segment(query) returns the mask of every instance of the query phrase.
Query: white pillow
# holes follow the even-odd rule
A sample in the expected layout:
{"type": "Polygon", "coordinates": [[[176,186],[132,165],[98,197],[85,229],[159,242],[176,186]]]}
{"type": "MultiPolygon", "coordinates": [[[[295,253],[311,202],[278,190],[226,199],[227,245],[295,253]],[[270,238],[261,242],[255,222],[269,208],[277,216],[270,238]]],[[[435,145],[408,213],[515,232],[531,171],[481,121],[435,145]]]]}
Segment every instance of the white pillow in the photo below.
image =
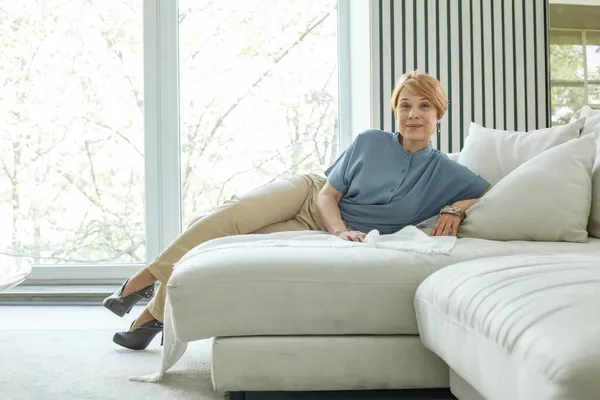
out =
{"type": "Polygon", "coordinates": [[[512,132],[487,128],[472,122],[463,148],[457,161],[485,179],[491,184],[494,185],[520,165],[546,150],[580,136],[580,132],[586,120],[582,118],[565,125],[525,132],[512,132]]]}
{"type": "MultiPolygon", "coordinates": [[[[600,137],[597,143],[597,149],[595,165],[592,170],[592,200],[589,220],[587,229],[590,236],[600,238],[600,137]]],[[[600,110],[592,110],[589,106],[585,106],[576,113],[570,120],[574,121],[581,117],[586,118],[581,135],[596,134],[600,131],[600,110]]]]}
{"type": "Polygon", "coordinates": [[[570,122],[580,119],[584,117],[589,117],[600,114],[600,111],[592,109],[592,108],[588,106],[585,106],[580,109],[571,117],[570,122]]]}
{"type": "Polygon", "coordinates": [[[588,235],[586,229],[589,215],[592,189],[591,172],[595,159],[597,138],[593,135],[587,135],[579,139],[572,140],[541,153],[518,167],[498,183],[467,211],[465,220],[459,229],[459,237],[473,237],[492,240],[568,241],[573,242],[586,242],[588,235]]]}

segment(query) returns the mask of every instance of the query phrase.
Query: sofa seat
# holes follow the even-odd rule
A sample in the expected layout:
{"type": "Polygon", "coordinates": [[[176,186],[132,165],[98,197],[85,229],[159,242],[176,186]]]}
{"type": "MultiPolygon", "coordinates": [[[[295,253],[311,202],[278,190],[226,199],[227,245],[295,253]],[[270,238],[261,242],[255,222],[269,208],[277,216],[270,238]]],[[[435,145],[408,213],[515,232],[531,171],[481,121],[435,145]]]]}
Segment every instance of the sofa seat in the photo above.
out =
{"type": "Polygon", "coordinates": [[[451,381],[451,388],[460,399],[515,400],[592,400],[600,397],[600,256],[596,254],[557,252],[553,255],[545,254],[524,254],[491,258],[460,263],[441,270],[427,278],[417,290],[415,304],[421,338],[425,346],[442,358],[456,375],[451,381]]]}
{"type": "Polygon", "coordinates": [[[599,241],[581,244],[569,243],[501,242],[467,238],[458,240],[450,255],[421,253],[366,247],[337,248],[331,247],[293,247],[271,246],[264,243],[278,239],[287,239],[315,233],[303,231],[229,237],[213,240],[194,248],[177,265],[167,285],[175,335],[184,342],[213,337],[281,335],[336,335],[355,334],[378,335],[418,334],[414,305],[414,297],[417,287],[430,275],[441,268],[459,262],[484,257],[503,255],[515,252],[555,252],[559,249],[578,251],[600,251],[599,241]]]}

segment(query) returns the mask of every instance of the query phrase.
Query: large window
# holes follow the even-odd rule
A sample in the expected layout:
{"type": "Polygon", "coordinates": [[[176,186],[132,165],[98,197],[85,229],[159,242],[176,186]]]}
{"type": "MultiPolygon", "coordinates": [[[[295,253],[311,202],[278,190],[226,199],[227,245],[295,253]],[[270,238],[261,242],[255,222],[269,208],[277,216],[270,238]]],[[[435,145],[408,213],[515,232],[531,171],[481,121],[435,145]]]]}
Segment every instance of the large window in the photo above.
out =
{"type": "Polygon", "coordinates": [[[287,174],[321,172],[338,156],[337,0],[268,0],[214,1],[180,0],[179,9],[181,144],[181,192],[184,226],[192,218],[209,212],[212,207],[234,194],[246,191],[287,174]]]}
{"type": "Polygon", "coordinates": [[[595,108],[600,108],[600,0],[571,1],[563,0],[549,0],[549,21],[550,25],[549,40],[549,47],[551,78],[551,103],[552,111],[551,118],[553,126],[568,123],[574,112],[586,105],[595,108]]]}
{"type": "MultiPolygon", "coordinates": [[[[339,54],[338,24],[348,37],[350,2],[344,2],[345,20],[336,0],[232,0],[220,1],[198,0],[119,0],[87,1],[33,0],[4,2],[0,8],[0,232],[0,253],[26,257],[33,260],[35,280],[88,280],[125,277],[163,249],[192,218],[207,213],[223,200],[288,174],[321,172],[340,154],[339,126],[348,126],[348,115],[339,118],[338,81],[350,82],[348,67],[337,70],[340,57],[349,60],[349,53],[339,54]]],[[[356,12],[354,19],[367,18],[368,14],[356,12]]]]}
{"type": "Polygon", "coordinates": [[[551,29],[550,34],[551,80],[552,124],[562,124],[567,123],[573,114],[584,105],[588,105],[594,108],[600,108],[600,30],[551,29]]]}
{"type": "Polygon", "coordinates": [[[0,146],[0,252],[28,257],[36,264],[136,263],[145,261],[144,192],[144,147],[143,114],[144,110],[142,36],[142,2],[134,0],[116,0],[67,2],[59,0],[4,1],[0,9],[0,146]]]}

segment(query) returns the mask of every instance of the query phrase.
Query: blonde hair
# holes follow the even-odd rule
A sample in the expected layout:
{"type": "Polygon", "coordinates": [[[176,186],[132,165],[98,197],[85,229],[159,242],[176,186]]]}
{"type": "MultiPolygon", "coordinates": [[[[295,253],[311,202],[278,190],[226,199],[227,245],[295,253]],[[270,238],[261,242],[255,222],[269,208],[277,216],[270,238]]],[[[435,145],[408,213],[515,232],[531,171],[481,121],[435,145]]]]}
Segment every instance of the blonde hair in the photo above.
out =
{"type": "Polygon", "coordinates": [[[447,110],[448,106],[448,101],[440,81],[430,75],[416,71],[411,71],[402,75],[397,82],[392,94],[391,101],[392,110],[395,116],[397,110],[401,91],[406,88],[418,95],[422,96],[432,103],[438,112],[438,119],[442,118],[447,110]]]}

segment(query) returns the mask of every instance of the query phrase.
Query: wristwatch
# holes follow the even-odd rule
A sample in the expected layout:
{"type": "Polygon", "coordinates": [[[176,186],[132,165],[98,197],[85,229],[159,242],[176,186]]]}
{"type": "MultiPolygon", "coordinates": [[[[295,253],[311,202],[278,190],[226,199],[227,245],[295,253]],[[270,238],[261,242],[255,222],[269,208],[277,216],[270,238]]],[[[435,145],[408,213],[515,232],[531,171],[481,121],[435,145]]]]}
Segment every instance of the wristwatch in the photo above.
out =
{"type": "Polygon", "coordinates": [[[441,212],[440,210],[440,215],[445,214],[449,214],[459,216],[461,220],[461,223],[465,218],[465,214],[463,210],[457,207],[448,205],[442,208],[441,212]]]}

